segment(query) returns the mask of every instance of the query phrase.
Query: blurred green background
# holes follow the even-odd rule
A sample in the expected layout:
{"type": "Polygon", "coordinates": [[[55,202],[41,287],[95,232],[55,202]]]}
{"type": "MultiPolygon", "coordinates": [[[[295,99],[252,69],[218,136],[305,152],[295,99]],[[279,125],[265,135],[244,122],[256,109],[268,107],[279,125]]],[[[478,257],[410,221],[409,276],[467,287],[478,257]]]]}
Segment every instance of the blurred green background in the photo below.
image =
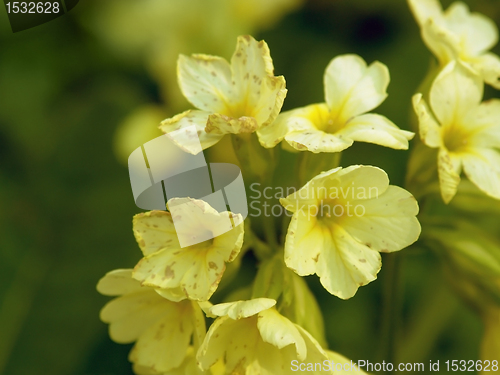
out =
{"type": "MultiPolygon", "coordinates": [[[[431,59],[405,1],[401,0],[330,0],[282,1],[276,8],[249,15],[249,11],[263,6],[261,1],[246,0],[248,8],[228,11],[221,0],[162,1],[167,5],[154,9],[155,1],[84,0],[68,14],[46,24],[13,34],[3,9],[0,14],[0,374],[101,375],[132,374],[127,355],[131,346],[115,344],[109,339],[106,325],[99,320],[99,311],[108,299],[95,291],[97,280],[112,269],[133,267],[141,256],[130,229],[132,216],[141,211],[134,204],[124,157],[133,149],[157,134],[148,122],[139,130],[130,114],[153,107],[150,119],[167,117],[190,107],[176,92],[175,62],[178,52],[219,54],[229,59],[239,33],[246,32],[269,43],[277,75],[285,75],[288,91],[283,110],[323,101],[322,75],[328,62],[338,54],[359,53],[368,63],[378,59],[388,66],[391,74],[388,98],[376,112],[387,116],[402,128],[409,129],[410,99],[426,72],[431,59]],[[243,15],[255,17],[245,24],[243,15]]],[[[398,361],[427,363],[431,360],[478,359],[482,330],[481,320],[447,288],[438,259],[426,249],[411,248],[401,258],[401,320],[397,352],[398,361]]],[[[323,309],[330,348],[356,360],[380,361],[381,324],[381,297],[384,274],[383,267],[378,280],[360,289],[353,299],[343,302],[320,288],[316,277],[308,279],[323,309]]],[[[372,164],[387,170],[392,184],[403,185],[408,153],[365,144],[356,144],[344,154],[342,164],[372,164]]],[[[472,10],[484,13],[500,24],[500,5],[497,0],[466,0],[472,10]]],[[[212,156],[218,158],[225,153],[223,147],[212,156]]],[[[488,88],[488,97],[496,94],[488,88]]]]}

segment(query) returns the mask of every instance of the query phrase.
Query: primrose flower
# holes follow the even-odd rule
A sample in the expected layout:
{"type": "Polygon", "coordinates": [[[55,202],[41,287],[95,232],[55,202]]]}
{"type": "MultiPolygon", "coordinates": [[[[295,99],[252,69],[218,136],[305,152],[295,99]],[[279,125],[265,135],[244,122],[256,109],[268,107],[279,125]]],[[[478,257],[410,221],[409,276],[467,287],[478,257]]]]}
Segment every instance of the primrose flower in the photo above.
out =
{"type": "MultiPolygon", "coordinates": [[[[310,334],[302,328],[278,313],[274,307],[277,301],[267,298],[259,298],[247,301],[241,301],[216,305],[210,308],[210,313],[218,317],[211,326],[204,341],[200,347],[197,357],[199,366],[203,369],[207,369],[221,359],[225,361],[225,374],[293,374],[293,364],[308,363],[322,363],[328,359],[327,354],[310,334]]],[[[325,372],[316,370],[313,374],[320,374],[325,372]]]]}
{"type": "Polygon", "coordinates": [[[192,342],[199,344],[203,339],[206,331],[203,313],[197,303],[187,300],[176,303],[161,297],[153,288],[141,286],[136,280],[132,279],[132,269],[121,269],[109,272],[98,282],[97,289],[102,295],[119,296],[107,303],[101,311],[100,317],[103,322],[110,324],[109,329],[110,337],[117,343],[127,343],[136,342],[129,356],[129,360],[143,373],[164,373],[181,366],[187,355],[192,342]]]}
{"type": "Polygon", "coordinates": [[[174,302],[187,298],[202,301],[207,301],[217,288],[225,269],[225,262],[232,262],[239,253],[243,243],[244,229],[242,216],[226,212],[219,213],[207,203],[200,200],[173,198],[167,203],[172,212],[158,211],[152,211],[136,215],[133,220],[133,231],[144,257],[134,268],[133,277],[144,285],[156,288],[158,293],[174,302]],[[179,237],[191,239],[197,237],[196,244],[182,248],[179,242],[179,237]]]}
{"type": "Polygon", "coordinates": [[[260,139],[262,144],[266,147],[272,147],[284,139],[294,148],[301,151],[306,150],[316,153],[325,152],[339,152],[349,147],[356,141],[373,143],[397,149],[407,149],[409,140],[415,135],[410,132],[402,130],[385,117],[377,114],[367,113],[381,104],[387,96],[386,90],[390,80],[388,68],[380,62],[375,62],[368,66],[362,58],[356,55],[343,55],[335,58],[331,61],[326,69],[324,77],[325,103],[315,104],[281,113],[272,126],[262,129],[260,139]]]}
{"type": "Polygon", "coordinates": [[[453,198],[457,191],[462,169],[468,178],[482,191],[493,198],[500,199],[500,154],[498,150],[500,146],[500,100],[495,99],[481,103],[483,92],[483,81],[468,68],[459,62],[451,62],[436,78],[430,89],[430,109],[420,93],[413,96],[413,105],[419,120],[420,137],[427,146],[439,149],[438,158],[438,171],[442,198],[446,204],[453,198]]]}
{"type": "Polygon", "coordinates": [[[498,30],[495,24],[490,18],[478,13],[470,13],[467,5],[461,2],[455,2],[444,12],[438,0],[408,0],[409,5],[421,29],[422,39],[439,61],[442,67],[446,66],[450,61],[459,60],[473,69],[487,83],[500,90],[500,58],[495,54],[488,52],[498,41],[498,30]]]}
{"type": "Polygon", "coordinates": [[[252,133],[268,127],[278,115],[286,95],[285,80],[282,76],[274,77],[274,69],[268,46],[264,41],[258,42],[249,35],[238,37],[236,50],[232,57],[230,65],[224,58],[199,54],[189,57],[181,55],[178,61],[178,77],[180,88],[185,96],[198,110],[189,110],[163,122],[160,127],[163,132],[168,134],[174,130],[185,129],[185,134],[181,132],[169,136],[173,141],[186,151],[194,154],[200,151],[190,146],[190,142],[185,141],[197,135],[189,133],[188,127],[195,125],[202,149],[210,147],[219,141],[226,134],[252,133]]]}
{"type": "Polygon", "coordinates": [[[416,217],[418,210],[417,202],[411,194],[402,188],[390,185],[387,174],[381,169],[375,167],[358,165],[345,168],[338,167],[315,177],[299,190],[285,198],[280,199],[281,204],[293,214],[286,237],[285,246],[285,264],[301,276],[317,274],[323,286],[332,294],[344,299],[352,297],[358,288],[374,280],[381,267],[381,257],[379,252],[391,252],[403,249],[417,240],[421,230],[420,225],[416,217]]]}

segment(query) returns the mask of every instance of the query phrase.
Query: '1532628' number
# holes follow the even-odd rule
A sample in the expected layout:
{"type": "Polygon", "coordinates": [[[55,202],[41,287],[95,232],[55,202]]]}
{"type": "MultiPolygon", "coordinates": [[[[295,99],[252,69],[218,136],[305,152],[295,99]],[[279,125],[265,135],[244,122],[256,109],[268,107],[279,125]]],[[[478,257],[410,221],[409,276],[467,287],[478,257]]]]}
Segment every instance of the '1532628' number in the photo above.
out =
{"type": "Polygon", "coordinates": [[[40,2],[37,3],[33,2],[6,2],[7,12],[10,13],[35,14],[46,13],[60,13],[60,4],[57,2],[44,2],[46,3],[40,2]]]}

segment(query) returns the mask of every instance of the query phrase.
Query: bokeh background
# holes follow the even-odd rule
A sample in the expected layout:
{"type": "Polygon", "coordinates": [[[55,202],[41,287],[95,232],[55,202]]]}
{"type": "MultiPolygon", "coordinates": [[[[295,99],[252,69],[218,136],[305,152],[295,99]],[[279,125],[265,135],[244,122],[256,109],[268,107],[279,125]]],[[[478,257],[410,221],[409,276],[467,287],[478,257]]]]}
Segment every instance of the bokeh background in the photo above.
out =
{"type": "MultiPolygon", "coordinates": [[[[323,101],[322,75],[328,62],[338,54],[357,53],[369,62],[380,60],[388,66],[391,74],[388,99],[377,110],[404,129],[410,129],[410,100],[429,67],[431,57],[420,38],[419,30],[404,0],[84,0],[68,14],[46,24],[15,34],[11,31],[5,10],[0,10],[0,374],[11,375],[121,375],[133,373],[126,356],[132,345],[117,345],[109,339],[106,325],[99,320],[99,311],[108,299],[94,290],[98,279],[111,269],[132,267],[141,257],[130,227],[132,216],[141,211],[134,205],[126,164],[129,152],[159,134],[155,126],[163,119],[190,107],[180,95],[175,76],[177,53],[210,53],[230,58],[238,35],[248,33],[269,43],[277,75],[285,75],[288,91],[283,110],[323,101]]],[[[483,327],[481,319],[448,287],[440,260],[428,249],[415,247],[405,251],[400,263],[401,314],[395,359],[399,362],[425,362],[441,360],[441,373],[445,373],[443,361],[455,359],[478,359],[483,327]]],[[[383,339],[381,296],[384,279],[384,267],[378,280],[360,289],[353,299],[343,302],[320,288],[316,278],[308,278],[324,312],[329,347],[351,358],[381,362],[380,346],[383,339]]],[[[375,164],[388,172],[392,184],[403,186],[408,153],[365,144],[356,144],[344,154],[342,164],[375,164]]],[[[497,0],[466,0],[467,5],[500,23],[500,5],[497,0]]],[[[231,159],[227,146],[223,143],[209,153],[211,160],[231,159]]],[[[499,223],[498,216],[490,214],[490,222],[499,223]]],[[[497,94],[487,88],[487,98],[497,94]]],[[[244,268],[241,272],[251,274],[254,270],[244,268]]]]}

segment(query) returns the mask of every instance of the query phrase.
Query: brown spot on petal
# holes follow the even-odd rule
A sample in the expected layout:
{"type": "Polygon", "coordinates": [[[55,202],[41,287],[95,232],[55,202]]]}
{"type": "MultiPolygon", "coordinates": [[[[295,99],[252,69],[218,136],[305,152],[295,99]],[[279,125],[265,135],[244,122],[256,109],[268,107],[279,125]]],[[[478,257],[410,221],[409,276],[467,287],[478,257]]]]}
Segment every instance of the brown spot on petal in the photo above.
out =
{"type": "Polygon", "coordinates": [[[214,270],[218,269],[218,267],[215,263],[211,261],[211,262],[208,263],[209,268],[212,269],[216,269],[214,270]]]}
{"type": "Polygon", "coordinates": [[[175,277],[175,273],[174,272],[171,268],[170,265],[166,267],[165,272],[165,276],[167,279],[171,279],[175,277]]]}
{"type": "Polygon", "coordinates": [[[366,263],[366,259],[359,259],[359,262],[364,263],[366,263]]]}

